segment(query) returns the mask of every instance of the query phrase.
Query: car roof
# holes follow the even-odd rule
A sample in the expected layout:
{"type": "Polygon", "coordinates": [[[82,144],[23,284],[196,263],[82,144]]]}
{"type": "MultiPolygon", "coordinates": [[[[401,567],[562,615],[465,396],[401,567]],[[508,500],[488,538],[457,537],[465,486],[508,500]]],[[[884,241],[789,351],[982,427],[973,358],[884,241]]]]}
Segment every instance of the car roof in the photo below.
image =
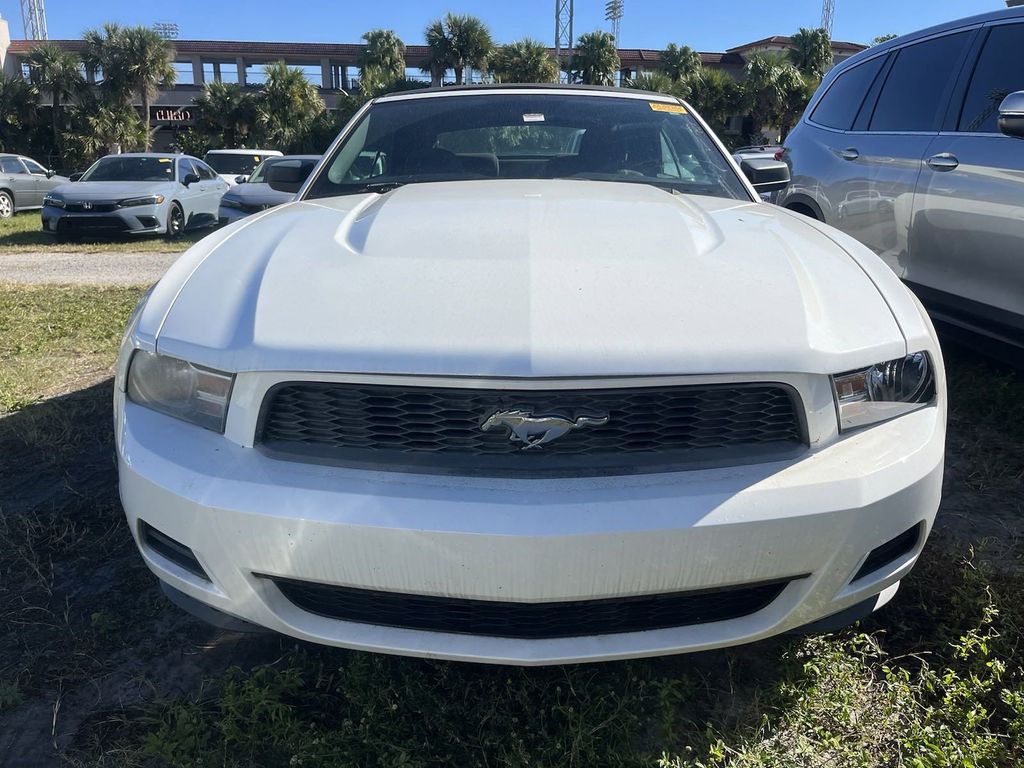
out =
{"type": "Polygon", "coordinates": [[[244,155],[259,154],[268,154],[281,155],[280,151],[277,150],[254,148],[248,149],[218,149],[208,150],[206,154],[240,154],[244,155]]]}
{"type": "Polygon", "coordinates": [[[870,47],[845,60],[830,70],[829,74],[843,71],[867,59],[914,41],[961,28],[970,27],[989,22],[1017,18],[1024,18],[1024,6],[1017,6],[993,11],[968,17],[958,19],[916,31],[870,47]]]}
{"type": "Polygon", "coordinates": [[[180,153],[135,152],[137,153],[111,153],[99,159],[104,159],[112,157],[127,157],[176,159],[174,158],[191,157],[180,153]]]}
{"type": "Polygon", "coordinates": [[[546,84],[495,83],[491,84],[468,84],[414,89],[389,93],[376,98],[375,102],[424,97],[436,97],[440,95],[459,95],[469,92],[478,93],[520,91],[557,92],[567,95],[584,95],[623,96],[676,103],[680,100],[668,94],[624,87],[591,85],[550,83],[546,84]]]}

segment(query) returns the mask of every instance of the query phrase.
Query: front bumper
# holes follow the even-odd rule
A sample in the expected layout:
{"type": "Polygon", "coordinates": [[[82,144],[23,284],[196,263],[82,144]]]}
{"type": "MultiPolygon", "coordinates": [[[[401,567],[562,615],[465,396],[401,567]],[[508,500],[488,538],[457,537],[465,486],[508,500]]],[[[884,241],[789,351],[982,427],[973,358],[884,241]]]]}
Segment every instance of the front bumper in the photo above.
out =
{"type": "Polygon", "coordinates": [[[161,205],[142,205],[128,208],[90,212],[73,212],[44,205],[41,215],[43,231],[51,234],[72,236],[79,235],[129,235],[162,234],[166,231],[166,213],[161,205]]]}
{"type": "Polygon", "coordinates": [[[273,460],[252,448],[126,402],[119,392],[116,404],[121,495],[131,528],[138,540],[143,522],[191,548],[210,581],[198,577],[141,543],[139,549],[158,578],[192,598],[232,616],[308,641],[381,652],[495,663],[542,664],[605,660],[702,650],[753,641],[816,622],[879,595],[876,606],[889,599],[920,553],[925,536],[907,553],[874,572],[853,580],[870,551],[917,524],[929,531],[941,496],[945,406],[932,407],[830,441],[797,460],[732,468],[625,477],[531,480],[413,475],[318,466],[273,460]],[[680,592],[783,579],[792,580],[770,605],[740,618],[637,632],[531,639],[436,632],[331,619],[300,609],[266,576],[406,594],[519,603],[586,600],[680,592]]]}

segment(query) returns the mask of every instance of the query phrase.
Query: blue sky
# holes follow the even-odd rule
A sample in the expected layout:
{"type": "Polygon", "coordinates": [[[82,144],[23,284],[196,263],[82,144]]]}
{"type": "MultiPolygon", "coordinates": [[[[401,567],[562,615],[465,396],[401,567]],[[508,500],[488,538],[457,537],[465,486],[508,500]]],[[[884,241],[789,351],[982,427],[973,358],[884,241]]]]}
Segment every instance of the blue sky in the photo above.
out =
{"type": "MultiPolygon", "coordinates": [[[[182,38],[210,39],[356,42],[362,32],[375,27],[393,27],[407,43],[421,43],[424,25],[447,10],[478,15],[486,21],[498,42],[530,36],[552,44],[554,0],[517,0],[513,2],[474,2],[470,0],[342,0],[286,3],[279,0],[180,0],[162,3],[143,0],[46,0],[50,38],[79,37],[83,30],[109,20],[129,24],[151,24],[159,20],[179,23],[182,38]]],[[[801,26],[817,26],[820,20],[821,0],[734,0],[727,2],[692,0],[625,0],[626,12],[622,26],[622,46],[660,48],[672,41],[706,51],[716,51],[773,34],[789,34],[801,26]]],[[[892,32],[903,33],[948,20],[1005,7],[1003,0],[836,0],[834,39],[868,42],[877,35],[892,32]]],[[[604,0],[575,0],[575,33],[607,27],[603,19],[604,0]]],[[[0,0],[0,14],[10,22],[12,38],[23,37],[19,0],[0,0]]]]}

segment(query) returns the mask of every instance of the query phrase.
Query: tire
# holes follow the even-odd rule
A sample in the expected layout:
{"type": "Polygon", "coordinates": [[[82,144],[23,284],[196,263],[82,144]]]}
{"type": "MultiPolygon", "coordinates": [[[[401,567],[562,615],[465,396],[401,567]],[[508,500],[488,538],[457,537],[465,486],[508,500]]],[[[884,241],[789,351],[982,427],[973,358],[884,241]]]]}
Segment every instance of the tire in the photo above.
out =
{"type": "Polygon", "coordinates": [[[0,191],[0,219],[10,219],[14,214],[14,200],[10,193],[6,191],[0,191]]]}
{"type": "Polygon", "coordinates": [[[169,209],[165,235],[167,239],[172,240],[180,238],[184,232],[185,228],[185,218],[183,210],[178,202],[173,202],[169,209]]]}

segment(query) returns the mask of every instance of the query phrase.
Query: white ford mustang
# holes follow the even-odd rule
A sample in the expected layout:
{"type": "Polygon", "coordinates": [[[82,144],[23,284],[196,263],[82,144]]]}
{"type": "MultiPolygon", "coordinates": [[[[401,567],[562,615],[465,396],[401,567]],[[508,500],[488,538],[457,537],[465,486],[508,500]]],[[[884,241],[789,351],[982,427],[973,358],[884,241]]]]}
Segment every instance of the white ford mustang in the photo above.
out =
{"type": "Polygon", "coordinates": [[[824,225],[760,202],[757,194],[785,183],[785,167],[769,159],[744,162],[743,174],[691,108],[671,97],[622,90],[497,86],[421,91],[378,98],[353,118],[293,202],[228,226],[193,246],[141,302],[129,325],[117,367],[115,409],[121,497],[141,553],[175,603],[225,627],[263,628],[330,645],[428,657],[520,664],[579,662],[691,651],[748,642],[786,631],[826,630],[853,621],[888,602],[924,547],[941,496],[946,400],[941,354],[929,318],[893,273],[864,246],[824,225]]]}

